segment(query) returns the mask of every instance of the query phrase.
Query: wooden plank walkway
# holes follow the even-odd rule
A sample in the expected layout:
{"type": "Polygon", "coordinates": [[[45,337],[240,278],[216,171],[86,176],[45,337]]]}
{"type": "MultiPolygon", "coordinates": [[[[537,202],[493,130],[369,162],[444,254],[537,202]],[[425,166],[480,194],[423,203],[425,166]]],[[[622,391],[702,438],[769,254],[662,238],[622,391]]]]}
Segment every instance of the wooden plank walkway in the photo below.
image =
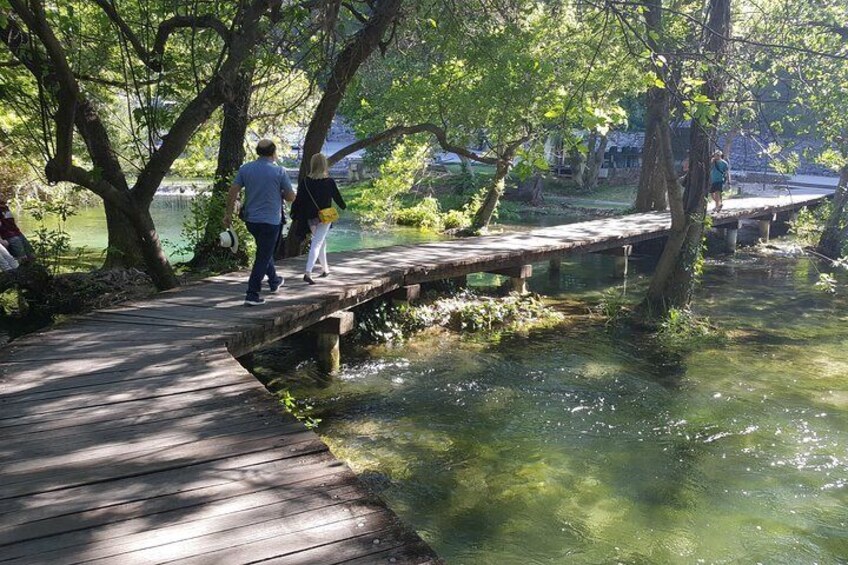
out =
{"type": "MultiPolygon", "coordinates": [[[[211,278],[203,283],[161,294],[157,299],[100,311],[14,342],[0,352],[0,564],[161,563],[233,564],[240,563],[436,563],[436,554],[364,488],[347,466],[335,459],[317,436],[281,410],[270,394],[233,357],[300,330],[335,312],[409,284],[539,261],[568,254],[597,251],[663,236],[669,228],[668,214],[652,213],[539,229],[530,232],[330,255],[334,276],[310,287],[299,280],[303,258],[282,262],[283,271],[293,279],[263,307],[243,308],[245,272],[211,278]]],[[[717,220],[718,224],[795,209],[822,197],[730,200],[717,220]]]]}

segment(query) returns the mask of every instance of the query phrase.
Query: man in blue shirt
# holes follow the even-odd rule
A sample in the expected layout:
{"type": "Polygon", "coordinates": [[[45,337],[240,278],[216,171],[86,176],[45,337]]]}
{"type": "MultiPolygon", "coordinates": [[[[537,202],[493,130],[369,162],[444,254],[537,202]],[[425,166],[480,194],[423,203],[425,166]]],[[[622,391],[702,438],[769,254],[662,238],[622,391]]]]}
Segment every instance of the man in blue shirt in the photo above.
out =
{"type": "Polygon", "coordinates": [[[714,212],[720,212],[723,206],[722,201],[722,193],[725,183],[730,183],[729,164],[723,158],[723,151],[716,150],[711,160],[710,173],[711,184],[709,191],[715,203],[714,212]]]}
{"type": "Polygon", "coordinates": [[[256,147],[257,159],[241,166],[229,190],[224,219],[225,228],[231,226],[232,212],[241,189],[245,189],[246,195],[243,207],[243,218],[249,231],[256,241],[256,255],[249,280],[244,306],[255,306],[264,304],[265,300],[259,295],[263,278],[267,276],[270,292],[275,293],[285,280],[277,275],[274,262],[274,253],[284,221],[283,201],[292,202],[295,196],[289,177],[283,168],[275,164],[276,154],[275,144],[266,138],[258,142],[256,147]]]}

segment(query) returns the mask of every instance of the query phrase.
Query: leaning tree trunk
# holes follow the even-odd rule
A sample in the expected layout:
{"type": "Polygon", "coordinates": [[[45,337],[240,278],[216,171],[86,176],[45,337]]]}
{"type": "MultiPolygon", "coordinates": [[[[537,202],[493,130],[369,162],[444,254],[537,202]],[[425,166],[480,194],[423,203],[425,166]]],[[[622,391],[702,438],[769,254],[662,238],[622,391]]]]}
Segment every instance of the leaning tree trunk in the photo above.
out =
{"type": "Polygon", "coordinates": [[[135,203],[132,212],[129,216],[132,226],[138,235],[139,245],[147,272],[157,289],[165,290],[177,287],[179,283],[169,262],[163,250],[151,215],[149,201],[141,204],[135,203]]]}
{"type": "Polygon", "coordinates": [[[138,237],[129,218],[116,206],[108,201],[104,200],[104,204],[107,227],[108,241],[103,269],[137,268],[144,268],[144,258],[138,237]]]}
{"type": "MultiPolygon", "coordinates": [[[[718,111],[702,122],[693,121],[690,139],[690,165],[682,205],[682,219],[680,211],[673,211],[673,228],[662,254],[643,305],[643,311],[649,316],[664,316],[673,308],[687,308],[691,302],[697,275],[697,264],[701,258],[707,191],[709,185],[711,141],[715,136],[718,111]]],[[[704,51],[717,56],[707,73],[703,94],[717,104],[724,91],[725,81],[720,66],[725,54],[730,26],[730,0],[710,0],[710,15],[708,27],[712,32],[707,39],[704,51]]],[[[663,127],[663,143],[670,145],[670,131],[663,127]]],[[[673,179],[673,167],[669,174],[670,159],[666,159],[666,174],[669,180],[673,179]]],[[[670,188],[670,198],[674,197],[670,188]]]]}
{"type": "MultiPolygon", "coordinates": [[[[402,0],[383,0],[376,3],[372,15],[367,22],[339,54],[334,64],[323,94],[309,124],[303,146],[303,153],[298,176],[298,183],[308,174],[312,155],[321,152],[332,123],[345,92],[360,67],[380,45],[384,35],[399,15],[402,0]]],[[[305,244],[297,236],[296,220],[293,220],[283,249],[278,249],[278,258],[300,255],[305,251],[305,244]]]]}
{"type": "MultiPolygon", "coordinates": [[[[665,160],[672,159],[671,146],[664,143],[664,131],[669,127],[670,113],[668,88],[653,86],[646,92],[646,131],[639,182],[635,204],[636,212],[662,211],[668,207],[667,193],[673,187],[666,183],[665,160]]],[[[655,52],[658,48],[657,44],[663,31],[661,0],[652,0],[648,5],[648,9],[645,13],[647,35],[649,44],[655,52]]],[[[655,66],[654,71],[659,77],[664,76],[665,67],[655,66]]],[[[672,186],[677,190],[677,181],[672,186]]]]}
{"type": "Polygon", "coordinates": [[[486,196],[481,206],[476,213],[471,226],[472,231],[478,231],[485,230],[490,224],[497,209],[500,198],[504,192],[505,180],[511,164],[512,155],[507,155],[497,163],[495,174],[487,191],[486,196]]]}
{"type": "Polygon", "coordinates": [[[816,248],[817,252],[830,258],[835,259],[840,258],[848,240],[848,207],[848,166],[843,166],[840,172],[839,183],[834,198],[830,215],[826,221],[824,229],[816,248]]]}
{"type": "Polygon", "coordinates": [[[219,246],[218,235],[223,227],[223,217],[226,206],[228,191],[235,174],[245,160],[245,139],[249,122],[249,112],[254,70],[254,64],[247,64],[236,86],[232,99],[223,105],[223,119],[220,135],[217,164],[203,237],[196,245],[193,257],[189,264],[193,269],[203,269],[215,264],[216,268],[236,268],[247,261],[247,257],[242,249],[237,255],[219,246]]]}

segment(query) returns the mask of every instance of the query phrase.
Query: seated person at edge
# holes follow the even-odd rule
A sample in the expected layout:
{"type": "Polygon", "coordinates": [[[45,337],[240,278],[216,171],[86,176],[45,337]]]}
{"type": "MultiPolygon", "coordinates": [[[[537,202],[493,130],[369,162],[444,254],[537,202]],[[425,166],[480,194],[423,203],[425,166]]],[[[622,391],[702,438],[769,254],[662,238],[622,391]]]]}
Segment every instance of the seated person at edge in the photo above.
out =
{"type": "Polygon", "coordinates": [[[283,278],[277,275],[274,262],[274,254],[284,222],[284,212],[283,201],[292,202],[295,196],[289,177],[283,168],[275,164],[276,154],[276,145],[268,139],[261,139],[256,146],[257,159],[241,166],[229,190],[224,219],[224,226],[230,229],[235,203],[242,188],[246,192],[243,218],[248,230],[256,241],[256,255],[249,279],[244,306],[256,306],[264,304],[265,300],[260,296],[261,285],[263,278],[267,277],[270,292],[275,293],[284,282],[283,278]]]}
{"type": "Polygon", "coordinates": [[[29,242],[17,226],[13,215],[5,199],[0,198],[0,239],[6,242],[4,246],[13,257],[21,262],[35,258],[33,249],[29,242]]]}
{"type": "Polygon", "coordinates": [[[730,182],[729,165],[723,158],[723,151],[716,150],[711,160],[710,173],[711,182],[710,189],[710,193],[715,203],[714,212],[720,212],[723,206],[722,199],[722,193],[725,184],[730,182]]]}
{"type": "Polygon", "coordinates": [[[292,217],[296,220],[297,236],[304,240],[307,234],[311,231],[312,237],[303,280],[309,284],[316,284],[312,277],[312,272],[319,257],[322,270],[320,277],[327,277],[330,273],[326,252],[327,237],[333,223],[322,223],[319,218],[319,210],[331,207],[334,200],[341,209],[347,208],[334,180],[330,178],[328,161],[325,155],[319,153],[312,156],[310,163],[310,173],[299,185],[296,199],[292,206],[292,217]]]}
{"type": "Polygon", "coordinates": [[[9,271],[13,271],[18,268],[19,264],[7,249],[8,245],[7,241],[0,239],[0,271],[4,272],[9,271]]]}

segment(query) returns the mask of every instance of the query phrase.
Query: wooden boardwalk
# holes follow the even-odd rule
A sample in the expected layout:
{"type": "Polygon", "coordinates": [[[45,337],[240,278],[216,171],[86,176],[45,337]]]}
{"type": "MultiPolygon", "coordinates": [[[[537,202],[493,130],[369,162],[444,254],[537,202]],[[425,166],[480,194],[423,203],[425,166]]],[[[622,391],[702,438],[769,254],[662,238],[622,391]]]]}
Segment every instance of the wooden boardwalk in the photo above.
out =
{"type": "MultiPolygon", "coordinates": [[[[303,258],[284,261],[281,268],[291,280],[261,308],[242,307],[246,273],[229,274],[161,295],[154,300],[100,311],[14,342],[0,352],[0,564],[169,563],[194,564],[282,563],[289,564],[377,563],[427,563],[437,561],[436,554],[364,488],[347,466],[335,459],[318,437],[282,411],[270,394],[233,357],[305,328],[333,313],[409,284],[536,262],[568,254],[603,250],[662,236],[669,228],[668,214],[654,212],[548,228],[522,233],[330,255],[334,276],[310,287],[299,281],[303,258]]],[[[717,224],[793,210],[822,196],[787,199],[770,198],[729,201],[717,224]]]]}

